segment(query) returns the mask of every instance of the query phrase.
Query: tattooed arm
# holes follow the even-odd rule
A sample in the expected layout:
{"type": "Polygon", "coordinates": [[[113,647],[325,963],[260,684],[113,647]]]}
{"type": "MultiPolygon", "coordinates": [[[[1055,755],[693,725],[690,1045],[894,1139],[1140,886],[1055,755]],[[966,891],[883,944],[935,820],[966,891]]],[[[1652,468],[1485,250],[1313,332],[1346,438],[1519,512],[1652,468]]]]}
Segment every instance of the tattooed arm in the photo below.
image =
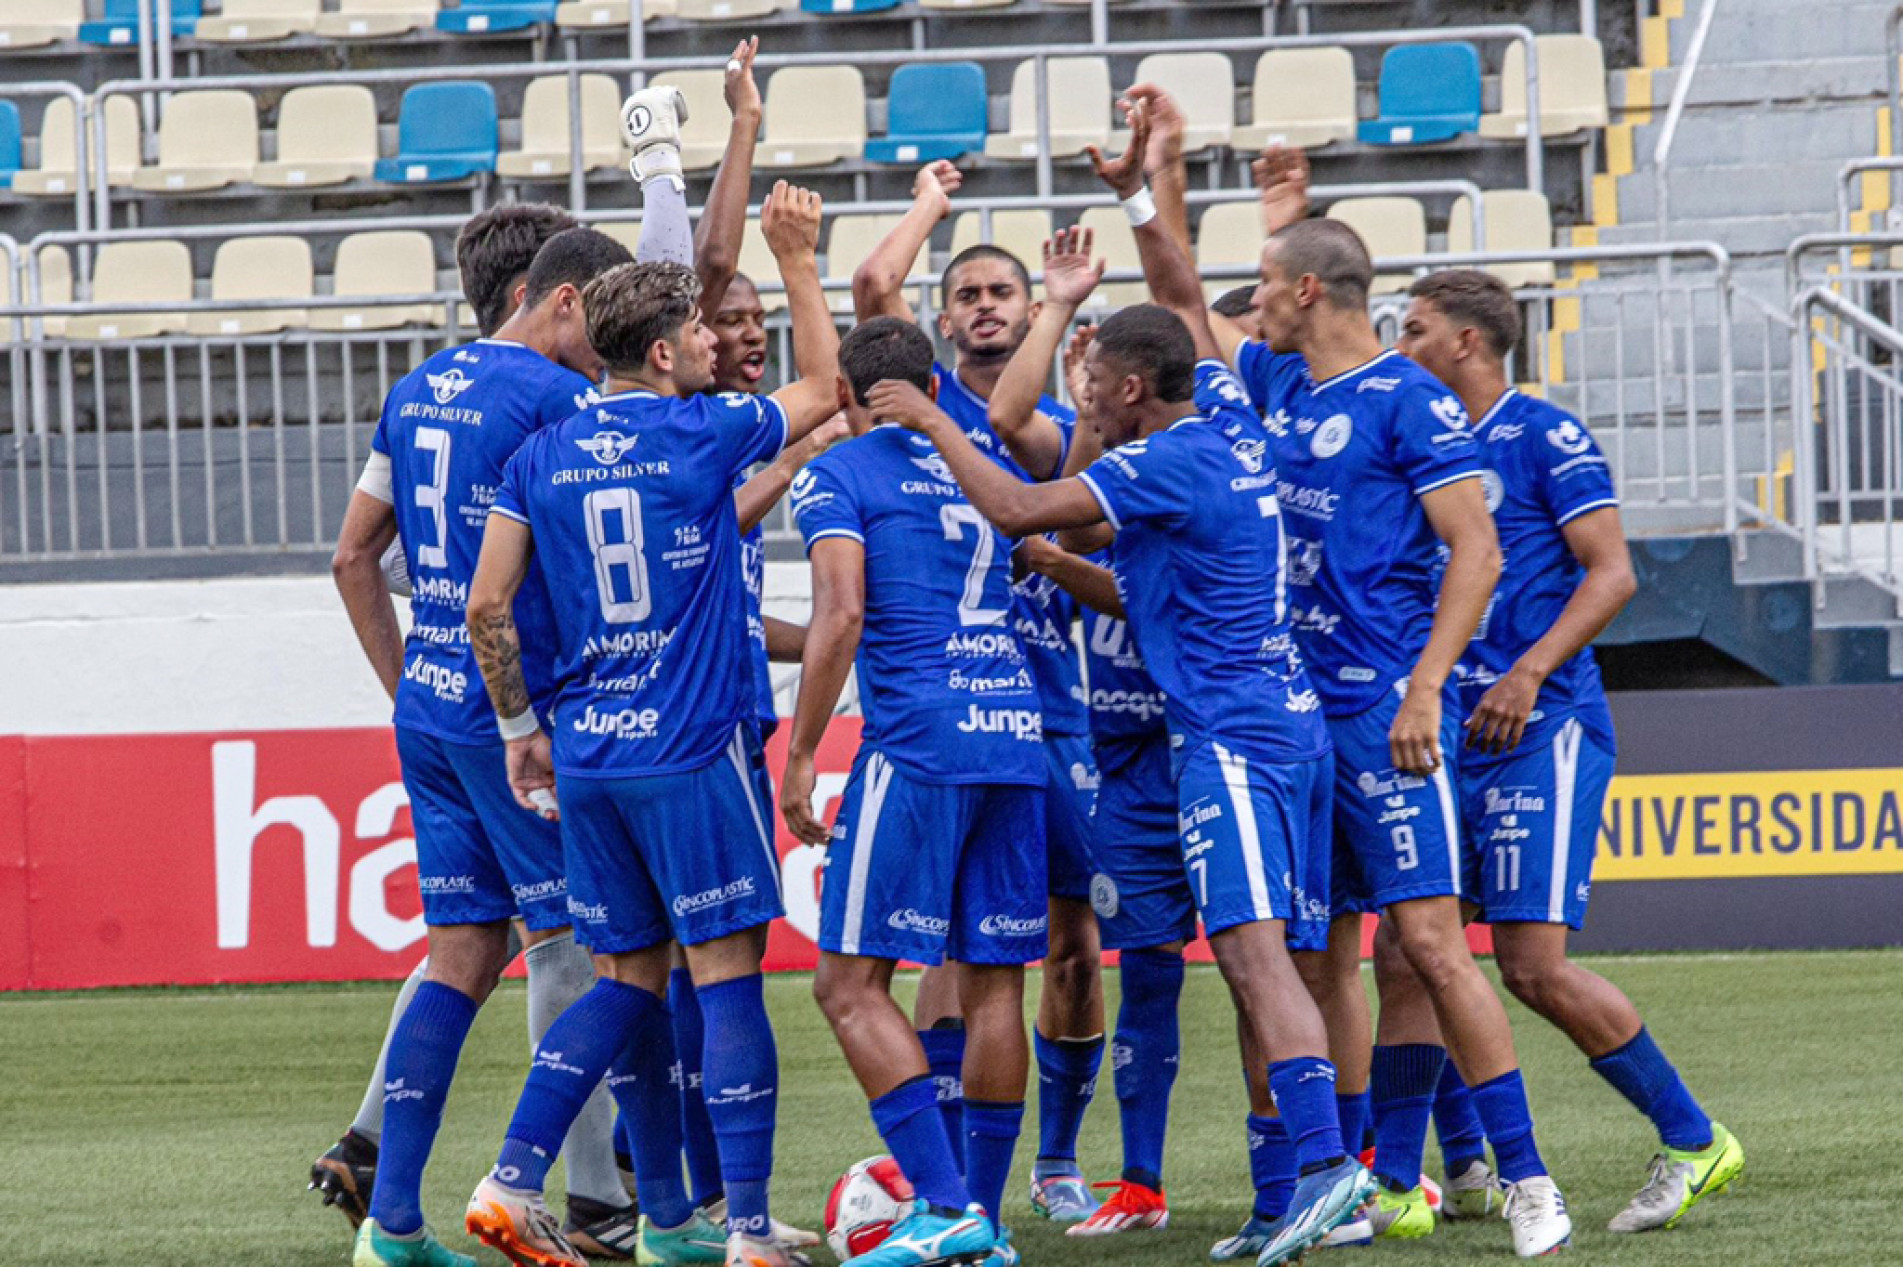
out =
{"type": "Polygon", "coordinates": [[[538,724],[522,669],[520,640],[513,616],[513,599],[524,580],[533,550],[533,539],[528,524],[504,514],[494,513],[488,518],[476,572],[470,587],[467,615],[472,647],[507,744],[507,764],[511,788],[523,808],[554,818],[554,782],[549,740],[538,724]]]}

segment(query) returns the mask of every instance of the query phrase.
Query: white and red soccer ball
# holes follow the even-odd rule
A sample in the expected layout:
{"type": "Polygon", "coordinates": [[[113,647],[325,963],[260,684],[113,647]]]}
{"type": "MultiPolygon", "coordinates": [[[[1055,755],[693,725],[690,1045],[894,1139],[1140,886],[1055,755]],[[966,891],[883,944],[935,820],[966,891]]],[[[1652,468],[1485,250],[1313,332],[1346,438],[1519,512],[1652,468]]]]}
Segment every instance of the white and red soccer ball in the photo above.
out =
{"type": "Polygon", "coordinates": [[[841,1260],[866,1253],[884,1241],[895,1224],[910,1214],[915,1192],[894,1159],[887,1154],[866,1158],[850,1167],[835,1184],[826,1202],[824,1221],[825,1233],[829,1246],[841,1260]]]}

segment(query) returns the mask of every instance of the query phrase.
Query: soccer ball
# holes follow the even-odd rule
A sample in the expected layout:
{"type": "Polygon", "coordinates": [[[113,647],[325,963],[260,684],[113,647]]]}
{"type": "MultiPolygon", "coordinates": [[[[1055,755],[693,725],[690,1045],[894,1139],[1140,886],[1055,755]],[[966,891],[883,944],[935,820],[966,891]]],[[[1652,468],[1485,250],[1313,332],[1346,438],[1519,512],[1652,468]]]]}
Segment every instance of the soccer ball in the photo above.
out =
{"type": "Polygon", "coordinates": [[[829,1246],[841,1260],[866,1253],[883,1242],[895,1224],[907,1215],[914,1196],[912,1186],[890,1155],[880,1155],[857,1162],[836,1182],[825,1205],[824,1226],[829,1246]]]}

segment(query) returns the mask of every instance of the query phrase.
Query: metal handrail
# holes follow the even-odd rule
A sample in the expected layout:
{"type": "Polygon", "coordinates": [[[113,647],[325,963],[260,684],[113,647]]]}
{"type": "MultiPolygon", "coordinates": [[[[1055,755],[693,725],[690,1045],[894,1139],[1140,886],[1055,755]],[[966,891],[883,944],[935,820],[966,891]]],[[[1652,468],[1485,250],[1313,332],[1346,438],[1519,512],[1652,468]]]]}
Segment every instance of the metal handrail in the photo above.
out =
{"type": "Polygon", "coordinates": [[[1903,247],[1903,230],[1859,234],[1842,232],[1804,234],[1794,239],[1786,248],[1785,281],[1786,294],[1798,294],[1801,288],[1803,258],[1808,255],[1821,250],[1853,250],[1866,248],[1903,247]]]}
{"type": "Polygon", "coordinates": [[[1669,234],[1669,191],[1668,172],[1671,152],[1679,125],[1701,62],[1704,48],[1719,0],[1704,0],[1687,56],[1676,77],[1673,92],[1664,123],[1654,148],[1655,207],[1660,237],[1669,234]]]}
{"type": "Polygon", "coordinates": [[[1846,233],[1851,232],[1850,219],[1852,212],[1851,204],[1854,179],[1859,174],[1872,171],[1903,172],[1903,157],[1881,156],[1849,159],[1839,170],[1837,195],[1838,229],[1846,233]]]}
{"type": "MultiPolygon", "coordinates": [[[[88,146],[92,138],[94,102],[79,86],[71,82],[50,80],[8,83],[4,91],[9,98],[28,96],[64,97],[74,105],[74,186],[73,197],[75,226],[83,230],[90,226],[92,166],[88,157],[88,146]]],[[[42,150],[40,157],[41,168],[46,166],[46,156],[42,150]]]]}

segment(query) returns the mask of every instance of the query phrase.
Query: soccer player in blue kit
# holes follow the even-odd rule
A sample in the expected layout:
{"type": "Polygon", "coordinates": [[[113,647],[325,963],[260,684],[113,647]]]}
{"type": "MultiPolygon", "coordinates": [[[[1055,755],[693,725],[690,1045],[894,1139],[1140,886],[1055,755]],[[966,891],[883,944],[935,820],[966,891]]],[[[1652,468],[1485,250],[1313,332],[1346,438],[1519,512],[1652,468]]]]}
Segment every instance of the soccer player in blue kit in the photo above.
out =
{"type": "Polygon", "coordinates": [[[1619,987],[1567,959],[1567,933],[1584,925],[1595,844],[1616,755],[1611,715],[1589,645],[1636,591],[1608,463],[1590,434],[1568,413],[1510,387],[1505,367],[1522,331],[1517,302],[1502,281],[1479,271],[1447,270],[1416,281],[1397,347],[1457,392],[1475,423],[1488,502],[1500,534],[1506,564],[1495,600],[1456,672],[1468,743],[1458,771],[1467,838],[1467,898],[1492,927],[1495,954],[1508,990],[1570,1037],[1600,1074],[1656,1126],[1662,1143],[1644,1187],[1609,1224],[1616,1233],[1673,1227],[1703,1197],[1721,1191],[1743,1173],[1744,1153],[1735,1136],[1705,1114],[1619,987]]]}

